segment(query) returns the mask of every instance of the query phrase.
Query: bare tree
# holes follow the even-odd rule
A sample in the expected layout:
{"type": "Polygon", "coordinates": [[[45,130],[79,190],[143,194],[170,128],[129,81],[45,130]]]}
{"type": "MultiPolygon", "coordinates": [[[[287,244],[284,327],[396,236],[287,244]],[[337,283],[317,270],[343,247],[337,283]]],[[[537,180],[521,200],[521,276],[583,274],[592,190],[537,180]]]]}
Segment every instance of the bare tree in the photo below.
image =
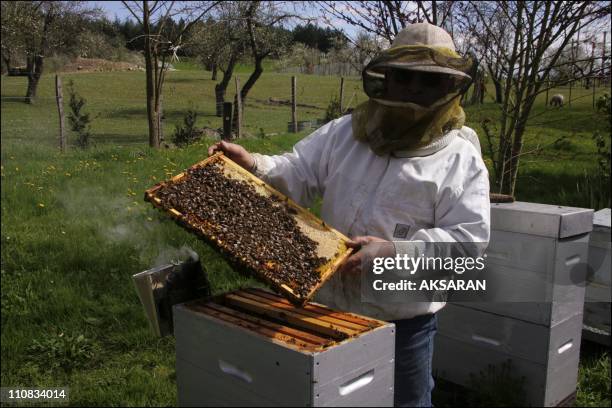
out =
{"type": "Polygon", "coordinates": [[[146,92],[147,114],[149,133],[149,146],[154,147],[159,147],[161,143],[161,100],[165,76],[169,61],[183,45],[183,40],[194,25],[212,10],[220,2],[216,1],[199,2],[196,6],[177,7],[175,1],[156,1],[150,2],[145,0],[141,2],[133,1],[121,1],[143,29],[145,66],[146,74],[146,92]],[[178,30],[167,30],[168,21],[179,14],[185,17],[186,24],[178,30]]]}
{"type": "MultiPolygon", "coordinates": [[[[457,6],[454,20],[458,30],[461,34],[463,38],[463,43],[468,44],[469,49],[476,54],[480,61],[480,65],[485,69],[495,88],[495,102],[501,105],[503,98],[503,73],[504,53],[509,47],[508,42],[510,37],[505,35],[501,36],[495,36],[494,33],[507,33],[511,28],[510,22],[502,12],[498,8],[489,9],[487,13],[488,18],[487,21],[483,21],[476,10],[468,2],[460,2],[457,6]]],[[[482,4],[483,8],[491,7],[493,4],[482,4]]]]}
{"type": "Polygon", "coordinates": [[[496,191],[507,194],[514,194],[519,166],[520,157],[528,152],[523,152],[523,140],[529,117],[537,95],[545,91],[550,73],[564,64],[560,58],[578,32],[603,19],[609,19],[611,5],[607,2],[586,1],[566,2],[514,2],[498,1],[482,2],[470,1],[468,5],[479,21],[476,25],[487,31],[487,40],[491,42],[499,53],[503,82],[503,98],[501,106],[499,129],[497,133],[498,145],[494,146],[493,139],[494,135],[486,134],[493,163],[493,169],[496,191]],[[496,30],[496,26],[488,24],[499,16],[505,18],[511,28],[502,32],[496,30]]]}
{"type": "MultiPolygon", "coordinates": [[[[363,31],[385,39],[390,43],[398,32],[409,24],[419,22],[428,22],[432,24],[446,27],[451,25],[451,20],[455,1],[409,1],[387,0],[385,1],[318,1],[321,13],[321,17],[328,25],[333,26],[332,19],[338,19],[363,31]]],[[[348,38],[354,43],[354,39],[348,38]]]]}

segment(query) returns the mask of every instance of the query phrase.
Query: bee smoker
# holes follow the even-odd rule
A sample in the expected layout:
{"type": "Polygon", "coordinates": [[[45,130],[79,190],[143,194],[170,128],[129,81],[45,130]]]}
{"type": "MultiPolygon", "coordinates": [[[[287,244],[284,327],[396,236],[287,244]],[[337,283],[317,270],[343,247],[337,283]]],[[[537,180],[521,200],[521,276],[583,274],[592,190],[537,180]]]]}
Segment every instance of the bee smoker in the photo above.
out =
{"type": "Polygon", "coordinates": [[[172,306],[181,303],[196,299],[209,298],[211,294],[207,275],[200,262],[198,255],[194,251],[189,251],[189,258],[183,262],[171,263],[138,273],[132,277],[139,297],[144,308],[146,316],[155,335],[162,337],[173,333],[173,325],[172,306]]]}

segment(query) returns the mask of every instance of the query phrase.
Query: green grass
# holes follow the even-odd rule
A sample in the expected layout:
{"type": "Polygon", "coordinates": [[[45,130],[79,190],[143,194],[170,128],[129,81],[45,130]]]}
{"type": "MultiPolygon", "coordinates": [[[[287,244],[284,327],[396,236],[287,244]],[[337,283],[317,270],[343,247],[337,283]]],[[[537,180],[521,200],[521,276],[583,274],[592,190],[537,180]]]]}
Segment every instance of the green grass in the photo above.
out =
{"type": "MultiPolygon", "coordinates": [[[[29,107],[18,100],[25,92],[25,78],[2,77],[1,92],[2,263],[1,268],[2,298],[2,386],[71,386],[71,405],[175,405],[176,399],[173,338],[158,339],[151,336],[131,280],[131,275],[176,257],[181,246],[188,245],[199,253],[207,267],[214,293],[257,283],[236,273],[212,250],[142,201],[143,190],[204,158],[210,139],[183,149],[148,149],[144,97],[144,72],[77,73],[63,76],[65,86],[71,78],[78,92],[87,99],[86,109],[93,114],[93,147],[84,151],[73,148],[61,155],[57,150],[58,119],[55,104],[52,76],[42,76],[37,103],[29,107]]],[[[570,108],[545,111],[529,129],[527,149],[553,140],[560,135],[568,135],[568,144],[562,149],[547,148],[534,162],[524,162],[519,181],[519,199],[574,205],[581,197],[562,193],[563,189],[570,189],[583,172],[592,170],[594,148],[589,137],[594,130],[606,130],[604,118],[594,113],[586,96],[570,108]]],[[[268,98],[290,99],[290,75],[265,72],[246,101],[245,130],[251,136],[239,141],[250,150],[266,153],[284,152],[307,133],[286,134],[290,113],[289,107],[266,104],[268,98]]],[[[214,115],[213,83],[208,72],[200,71],[191,61],[176,64],[179,71],[169,73],[164,92],[165,133],[167,140],[189,105],[197,106],[200,126],[221,127],[221,120],[214,115]]],[[[332,95],[338,92],[339,78],[298,75],[298,101],[318,108],[298,107],[299,119],[321,118],[332,95]]],[[[607,366],[609,380],[609,360],[594,352],[593,359],[583,365],[579,398],[596,406],[610,399],[610,393],[590,381],[604,372],[597,361],[607,366]]],[[[479,121],[497,116],[497,107],[490,102],[482,106],[467,108],[468,124],[480,130],[479,121]]],[[[347,79],[345,96],[353,105],[365,99],[358,79],[347,79]]],[[[249,74],[245,66],[236,70],[243,84],[249,74]]]]}

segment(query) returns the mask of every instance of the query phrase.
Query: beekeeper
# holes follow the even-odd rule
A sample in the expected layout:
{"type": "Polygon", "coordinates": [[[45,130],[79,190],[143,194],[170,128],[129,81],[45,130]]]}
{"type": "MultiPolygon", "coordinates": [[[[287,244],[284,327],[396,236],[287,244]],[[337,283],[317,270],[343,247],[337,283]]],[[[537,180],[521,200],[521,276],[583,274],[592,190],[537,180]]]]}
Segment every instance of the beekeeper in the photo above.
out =
{"type": "Polygon", "coordinates": [[[431,371],[436,318],[434,314],[444,306],[445,302],[419,302],[382,304],[362,303],[358,292],[348,288],[360,275],[362,252],[376,241],[392,242],[396,253],[414,255],[418,243],[429,242],[488,243],[490,231],[489,175],[482,159],[476,132],[464,125],[465,116],[460,104],[461,94],[467,89],[474,63],[457,55],[451,36],[444,29],[425,23],[409,25],[397,35],[390,48],[377,55],[363,70],[363,86],[369,100],[355,108],[352,113],[330,122],[296,144],[291,153],[274,156],[249,153],[239,145],[220,141],[209,148],[209,155],[219,150],[303,206],[310,206],[318,195],[322,197],[321,216],[323,220],[351,238],[357,251],[321,290],[317,300],[341,309],[395,322],[397,326],[395,382],[395,403],[399,406],[430,406],[433,381],[431,371]]]}

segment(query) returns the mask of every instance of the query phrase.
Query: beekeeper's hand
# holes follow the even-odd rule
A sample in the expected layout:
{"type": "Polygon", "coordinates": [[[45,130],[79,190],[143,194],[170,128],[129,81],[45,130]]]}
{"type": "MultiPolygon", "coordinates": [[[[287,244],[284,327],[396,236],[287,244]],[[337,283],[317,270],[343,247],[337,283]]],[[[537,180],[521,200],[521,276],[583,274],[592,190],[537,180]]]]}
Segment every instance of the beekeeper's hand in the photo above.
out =
{"type": "Polygon", "coordinates": [[[224,141],[220,141],[210,146],[208,150],[209,157],[219,151],[223,152],[226,156],[244,168],[250,171],[254,168],[255,161],[252,155],[245,149],[241,146],[237,144],[231,143],[224,141]]]}
{"type": "Polygon", "coordinates": [[[354,238],[346,243],[347,247],[355,249],[355,251],[341,266],[338,271],[340,273],[357,274],[361,273],[363,265],[370,261],[375,257],[395,257],[395,250],[392,242],[373,236],[359,236],[354,238]]]}

